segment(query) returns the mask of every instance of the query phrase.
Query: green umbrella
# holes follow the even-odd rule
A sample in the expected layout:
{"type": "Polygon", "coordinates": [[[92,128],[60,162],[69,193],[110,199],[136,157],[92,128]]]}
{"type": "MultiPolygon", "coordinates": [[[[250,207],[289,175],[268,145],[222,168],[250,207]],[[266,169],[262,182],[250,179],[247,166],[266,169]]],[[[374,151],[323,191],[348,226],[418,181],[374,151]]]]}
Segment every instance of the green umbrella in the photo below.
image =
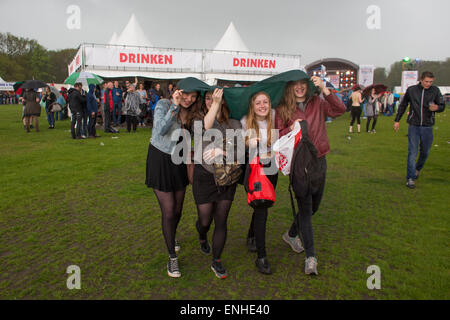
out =
{"type": "Polygon", "coordinates": [[[70,75],[64,82],[64,84],[68,84],[73,85],[79,82],[83,84],[83,86],[90,86],[88,85],[93,84],[95,85],[103,83],[103,79],[97,75],[92,73],[81,71],[83,72],[76,72],[70,75]]]}
{"type": "Polygon", "coordinates": [[[242,87],[224,88],[224,97],[227,103],[231,113],[230,117],[238,120],[247,114],[250,100],[253,94],[262,91],[266,92],[271,97],[271,103],[273,108],[277,107],[283,95],[286,84],[291,81],[296,81],[306,79],[308,80],[310,91],[312,94],[315,90],[315,86],[306,73],[300,70],[293,70],[284,72],[256,83],[248,87],[242,87]]]}

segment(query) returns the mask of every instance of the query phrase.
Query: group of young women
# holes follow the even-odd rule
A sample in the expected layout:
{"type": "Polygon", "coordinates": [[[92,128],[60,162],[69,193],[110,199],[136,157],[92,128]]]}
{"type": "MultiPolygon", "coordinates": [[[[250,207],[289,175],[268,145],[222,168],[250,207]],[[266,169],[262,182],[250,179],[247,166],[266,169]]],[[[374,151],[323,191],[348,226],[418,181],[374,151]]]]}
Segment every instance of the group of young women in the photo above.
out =
{"type": "MultiPolygon", "coordinates": [[[[345,112],[345,105],[325,87],[321,79],[317,77],[290,82],[286,85],[283,97],[277,109],[272,109],[270,96],[263,91],[253,94],[250,100],[247,115],[239,121],[230,118],[230,111],[223,97],[223,89],[217,88],[203,94],[188,85],[189,79],[181,80],[171,100],[164,99],[159,101],[155,109],[152,134],[147,159],[146,185],[153,189],[162,211],[162,231],[169,254],[167,272],[170,277],[181,277],[177,253],[181,247],[176,238],[177,227],[181,219],[186,188],[189,183],[187,163],[175,164],[172,158],[176,145],[181,142],[191,146],[191,142],[182,129],[192,132],[195,121],[200,121],[203,133],[207,133],[209,129],[216,129],[225,134],[228,129],[255,129],[244,138],[246,150],[259,146],[258,150],[261,161],[267,168],[275,158],[271,146],[277,137],[273,137],[273,129],[277,129],[280,137],[290,132],[297,121],[306,121],[308,125],[308,135],[318,151],[323,182],[319,189],[298,200],[299,209],[291,228],[282,238],[297,254],[306,251],[305,270],[306,274],[318,274],[313,242],[312,217],[319,207],[325,183],[326,165],[325,155],[329,152],[329,144],[325,126],[326,117],[337,117],[345,112]],[[314,95],[310,88],[312,83],[323,92],[323,98],[314,95]]],[[[213,159],[226,156],[226,149],[216,146],[211,148],[211,143],[202,139],[202,162],[194,164],[192,184],[194,198],[197,208],[198,218],[196,222],[200,251],[206,255],[212,254],[211,269],[219,279],[225,279],[228,274],[221,260],[227,237],[227,220],[234,198],[238,182],[234,180],[228,185],[218,184],[213,159]],[[210,246],[207,235],[213,220],[215,225],[210,246]]],[[[247,237],[247,244],[249,251],[257,253],[256,266],[258,271],[264,274],[272,274],[266,251],[265,238],[268,207],[254,207],[247,237]]],[[[277,184],[278,172],[270,172],[266,176],[275,188],[277,184]]],[[[243,171],[248,170],[248,160],[243,171]]]]}
{"type": "Polygon", "coordinates": [[[350,123],[349,132],[352,133],[355,119],[357,123],[357,132],[360,133],[361,131],[360,120],[362,111],[361,105],[366,99],[366,117],[367,115],[366,132],[369,133],[376,133],[375,128],[379,112],[379,99],[381,96],[381,94],[377,94],[374,88],[372,90],[370,96],[366,98],[362,96],[362,91],[361,87],[357,86],[354,90],[350,98],[352,101],[351,114],[352,118],[350,123]],[[373,119],[371,130],[369,130],[370,124],[373,119]]]}

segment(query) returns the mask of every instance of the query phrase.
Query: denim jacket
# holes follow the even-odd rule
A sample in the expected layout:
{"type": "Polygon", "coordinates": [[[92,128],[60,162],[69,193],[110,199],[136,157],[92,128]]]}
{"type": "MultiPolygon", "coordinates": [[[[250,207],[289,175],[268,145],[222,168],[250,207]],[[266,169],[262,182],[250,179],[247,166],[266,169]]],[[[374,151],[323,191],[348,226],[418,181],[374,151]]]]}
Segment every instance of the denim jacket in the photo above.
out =
{"type": "Polygon", "coordinates": [[[178,137],[174,137],[174,140],[172,140],[172,133],[177,129],[181,129],[181,124],[177,121],[177,117],[180,107],[176,108],[176,105],[172,103],[172,101],[165,99],[163,99],[158,101],[154,111],[154,117],[153,124],[152,135],[150,143],[158,149],[163,152],[168,154],[172,154],[175,147],[178,141],[178,137]]]}

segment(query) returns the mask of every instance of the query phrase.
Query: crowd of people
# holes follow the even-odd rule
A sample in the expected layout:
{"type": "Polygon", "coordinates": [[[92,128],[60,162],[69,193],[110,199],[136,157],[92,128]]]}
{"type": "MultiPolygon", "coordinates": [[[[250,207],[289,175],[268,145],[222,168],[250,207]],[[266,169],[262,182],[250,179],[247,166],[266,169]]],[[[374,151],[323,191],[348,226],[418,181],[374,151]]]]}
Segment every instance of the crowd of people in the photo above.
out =
{"type": "Polygon", "coordinates": [[[13,91],[0,91],[0,105],[17,104],[19,103],[19,98],[17,94],[13,91]]]}
{"type": "Polygon", "coordinates": [[[153,113],[156,105],[159,100],[165,98],[171,99],[174,89],[173,84],[169,84],[167,89],[164,93],[159,83],[155,83],[149,91],[145,89],[144,83],[138,83],[137,78],[133,84],[128,80],[121,84],[117,81],[107,81],[102,86],[98,85],[90,85],[88,92],[84,91],[81,83],[78,83],[68,91],[68,105],[72,115],[71,131],[73,139],[97,138],[95,130],[97,122],[104,127],[104,133],[118,133],[121,125],[125,123],[128,132],[136,132],[137,127],[152,126],[153,120],[153,113]]]}
{"type": "MultiPolygon", "coordinates": [[[[314,76],[309,79],[288,82],[282,93],[282,98],[277,108],[273,110],[270,95],[263,91],[252,94],[246,114],[241,120],[232,119],[222,88],[210,87],[196,78],[187,78],[178,82],[176,87],[170,84],[166,92],[162,91],[159,82],[147,91],[142,83],[126,81],[121,87],[118,81],[108,81],[102,87],[90,84],[88,92],[84,91],[81,83],[77,83],[66,93],[60,94],[72,113],[71,132],[73,139],[95,138],[97,117],[101,118],[105,132],[117,133],[117,127],[124,121],[128,132],[136,132],[137,128],[149,122],[153,128],[147,156],[146,175],[146,185],[154,191],[161,210],[162,232],[169,255],[167,266],[168,276],[177,278],[181,276],[177,252],[182,248],[176,236],[182,213],[187,184],[191,184],[198,217],[195,226],[198,233],[199,250],[206,255],[212,255],[210,267],[218,278],[224,279],[229,275],[221,260],[227,237],[227,219],[235,196],[237,184],[242,183],[249,193],[250,150],[256,146],[266,180],[275,191],[279,173],[268,170],[277,161],[272,142],[290,133],[297,123],[301,124],[303,146],[310,140],[309,149],[311,155],[308,161],[313,163],[307,172],[309,185],[300,179],[291,181],[298,207],[291,228],[280,237],[296,253],[305,252],[305,274],[318,274],[312,223],[312,216],[318,211],[324,191],[327,168],[326,155],[331,151],[326,128],[327,119],[337,117],[349,110],[351,115],[349,132],[353,132],[353,124],[357,122],[357,132],[361,132],[361,114],[367,117],[366,132],[374,133],[378,115],[393,116],[398,101],[391,92],[371,90],[364,94],[362,88],[357,86],[339,96],[325,86],[321,78],[314,76]],[[214,161],[226,159],[230,145],[236,149],[241,145],[234,140],[204,141],[192,141],[196,124],[204,135],[214,129],[225,137],[230,130],[245,132],[243,136],[246,153],[245,164],[238,166],[235,158],[232,165],[219,165],[214,161]],[[193,163],[189,160],[180,162],[174,161],[173,157],[180,142],[200,150],[200,161],[193,163]],[[214,229],[210,245],[207,235],[214,220],[214,229]],[[295,191],[306,188],[306,192],[299,194],[295,191]],[[319,92],[313,92],[310,88],[316,88],[319,92]],[[192,89],[202,87],[210,90],[192,89]]],[[[394,123],[394,130],[398,131],[400,120],[409,105],[410,109],[407,121],[409,125],[408,136],[407,187],[413,189],[431,149],[435,112],[442,112],[446,105],[438,88],[433,86],[434,76],[431,72],[422,72],[419,84],[409,87],[399,104],[394,123]]],[[[265,240],[267,219],[270,205],[264,203],[252,204],[253,212],[246,239],[248,251],[256,253],[255,267],[263,274],[272,274],[272,269],[267,257],[265,240]]],[[[33,90],[26,90],[21,97],[24,104],[24,125],[28,132],[33,122],[38,132],[38,119],[41,109],[39,103],[44,102],[50,129],[55,127],[54,112],[62,112],[63,108],[54,110],[53,106],[58,103],[55,95],[47,86],[41,96],[33,90]]],[[[187,154],[182,150],[183,159],[191,159],[192,154],[187,154]]]]}

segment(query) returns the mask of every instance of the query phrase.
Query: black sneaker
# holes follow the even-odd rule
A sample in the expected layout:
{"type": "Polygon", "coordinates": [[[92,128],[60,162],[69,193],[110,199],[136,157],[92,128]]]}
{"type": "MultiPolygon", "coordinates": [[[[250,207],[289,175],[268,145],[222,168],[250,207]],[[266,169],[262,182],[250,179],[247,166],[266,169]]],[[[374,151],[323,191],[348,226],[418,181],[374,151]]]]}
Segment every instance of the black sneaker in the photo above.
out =
{"type": "Polygon", "coordinates": [[[218,278],[223,279],[227,278],[228,275],[220,260],[213,260],[211,267],[212,270],[218,278]]]}
{"type": "Polygon", "coordinates": [[[406,185],[408,188],[413,189],[415,188],[415,183],[413,179],[411,178],[407,180],[406,185]]]}
{"type": "Polygon", "coordinates": [[[257,258],[255,262],[256,266],[258,269],[258,271],[264,274],[270,275],[272,273],[269,262],[268,261],[266,257],[262,257],[264,258],[257,258]]]}
{"type": "Polygon", "coordinates": [[[169,276],[175,278],[181,277],[181,272],[179,271],[178,260],[177,258],[170,258],[169,256],[169,260],[167,266],[167,271],[169,276]]]}
{"type": "Polygon", "coordinates": [[[200,248],[203,254],[204,253],[205,255],[209,255],[211,251],[211,248],[207,240],[203,240],[205,241],[200,241],[200,248]]]}
{"type": "Polygon", "coordinates": [[[251,237],[247,238],[247,246],[249,251],[252,252],[257,252],[256,242],[255,237],[251,237]]]}

